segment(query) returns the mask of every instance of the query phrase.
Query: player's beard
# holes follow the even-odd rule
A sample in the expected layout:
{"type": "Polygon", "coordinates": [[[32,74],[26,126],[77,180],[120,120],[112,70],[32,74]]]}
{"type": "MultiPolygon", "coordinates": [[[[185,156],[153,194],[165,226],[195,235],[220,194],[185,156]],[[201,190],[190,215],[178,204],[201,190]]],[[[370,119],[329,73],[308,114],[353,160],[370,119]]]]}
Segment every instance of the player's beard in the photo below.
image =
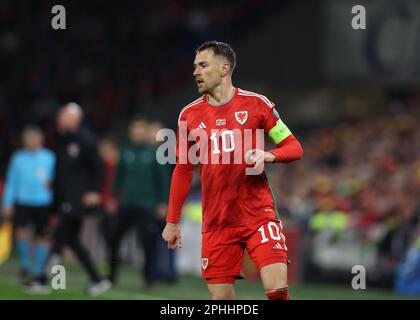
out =
{"type": "Polygon", "coordinates": [[[197,86],[197,87],[199,94],[204,94],[208,93],[208,88],[203,81],[201,84],[201,86],[197,86]]]}
{"type": "Polygon", "coordinates": [[[199,94],[208,94],[212,92],[214,88],[216,88],[218,84],[213,82],[214,83],[209,83],[207,80],[206,82],[202,82],[202,84],[201,89],[199,86],[198,89],[199,94]]]}

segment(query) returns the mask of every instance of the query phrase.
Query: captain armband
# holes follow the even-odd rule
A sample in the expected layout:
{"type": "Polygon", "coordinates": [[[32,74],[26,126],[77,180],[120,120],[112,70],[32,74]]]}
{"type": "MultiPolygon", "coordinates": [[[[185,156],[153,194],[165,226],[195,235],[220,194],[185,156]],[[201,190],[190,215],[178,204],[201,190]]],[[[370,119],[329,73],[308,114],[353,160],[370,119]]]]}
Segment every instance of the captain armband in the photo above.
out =
{"type": "Polygon", "coordinates": [[[288,127],[283,123],[281,119],[278,119],[278,120],[276,124],[268,133],[268,135],[273,142],[277,145],[278,144],[292,134],[288,127]]]}

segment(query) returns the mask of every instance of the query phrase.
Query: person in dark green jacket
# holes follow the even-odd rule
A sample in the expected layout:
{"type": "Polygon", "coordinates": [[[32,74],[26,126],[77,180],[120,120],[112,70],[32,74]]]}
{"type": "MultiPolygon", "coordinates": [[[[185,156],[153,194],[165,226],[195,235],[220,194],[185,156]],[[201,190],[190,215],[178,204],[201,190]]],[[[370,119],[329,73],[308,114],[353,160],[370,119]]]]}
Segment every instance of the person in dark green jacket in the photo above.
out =
{"type": "MultiPolygon", "coordinates": [[[[156,275],[159,281],[164,282],[167,284],[174,284],[177,282],[178,276],[176,268],[176,251],[168,249],[166,241],[165,242],[161,236],[157,238],[157,270],[156,275]]],[[[148,134],[149,134],[148,140],[150,144],[155,145],[158,149],[165,139],[164,133],[160,130],[165,128],[162,122],[157,119],[152,119],[149,124],[148,134]]],[[[172,173],[175,165],[167,163],[165,164],[160,163],[160,170],[163,170],[162,176],[168,178],[161,181],[166,184],[161,185],[163,187],[162,191],[166,196],[168,202],[172,173]]],[[[166,203],[159,206],[157,209],[156,215],[158,220],[159,234],[162,233],[166,224],[167,207],[166,203]]]]}
{"type": "Polygon", "coordinates": [[[144,267],[142,272],[145,282],[145,287],[149,288],[156,279],[156,250],[159,233],[156,214],[164,208],[168,198],[165,186],[169,177],[156,161],[156,147],[147,142],[148,130],[148,122],[143,116],[136,116],[130,121],[128,131],[129,141],[120,148],[119,157],[113,188],[113,195],[119,199],[119,208],[116,220],[116,225],[111,240],[109,256],[109,263],[110,267],[109,280],[115,284],[119,262],[118,252],[120,243],[123,237],[131,227],[135,228],[144,253],[144,267]]]}

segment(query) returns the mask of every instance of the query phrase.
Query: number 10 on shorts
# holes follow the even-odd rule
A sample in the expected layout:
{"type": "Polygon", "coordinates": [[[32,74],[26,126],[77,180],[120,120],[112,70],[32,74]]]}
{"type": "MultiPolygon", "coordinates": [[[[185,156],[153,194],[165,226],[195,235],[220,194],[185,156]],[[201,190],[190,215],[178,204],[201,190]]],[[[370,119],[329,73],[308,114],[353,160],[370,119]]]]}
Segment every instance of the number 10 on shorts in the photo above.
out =
{"type": "Polygon", "coordinates": [[[262,225],[258,230],[260,233],[262,238],[261,243],[265,243],[269,241],[268,235],[272,240],[277,241],[276,246],[279,249],[287,250],[287,247],[285,243],[285,237],[283,233],[281,232],[283,228],[281,222],[275,223],[277,222],[271,221],[266,224],[267,225],[262,225]]]}

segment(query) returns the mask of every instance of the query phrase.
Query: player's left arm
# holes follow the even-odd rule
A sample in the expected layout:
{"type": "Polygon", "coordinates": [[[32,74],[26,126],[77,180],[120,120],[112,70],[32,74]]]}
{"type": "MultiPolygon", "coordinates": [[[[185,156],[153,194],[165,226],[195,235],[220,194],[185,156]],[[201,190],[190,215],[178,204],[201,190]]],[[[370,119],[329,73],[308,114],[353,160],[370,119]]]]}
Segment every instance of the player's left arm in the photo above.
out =
{"type": "Polygon", "coordinates": [[[260,155],[264,157],[264,162],[279,162],[286,163],[301,159],[303,155],[303,150],[300,143],[292,133],[280,117],[280,116],[276,109],[274,104],[271,105],[263,103],[262,110],[263,128],[268,136],[276,146],[276,148],[269,150],[260,155]]]}
{"type": "Polygon", "coordinates": [[[271,154],[274,156],[267,155],[266,158],[267,158],[265,162],[279,162],[286,163],[301,159],[303,156],[303,151],[302,147],[300,143],[283,122],[279,119],[278,123],[269,131],[268,135],[275,144],[278,147],[268,151],[267,153],[271,154]]]}

